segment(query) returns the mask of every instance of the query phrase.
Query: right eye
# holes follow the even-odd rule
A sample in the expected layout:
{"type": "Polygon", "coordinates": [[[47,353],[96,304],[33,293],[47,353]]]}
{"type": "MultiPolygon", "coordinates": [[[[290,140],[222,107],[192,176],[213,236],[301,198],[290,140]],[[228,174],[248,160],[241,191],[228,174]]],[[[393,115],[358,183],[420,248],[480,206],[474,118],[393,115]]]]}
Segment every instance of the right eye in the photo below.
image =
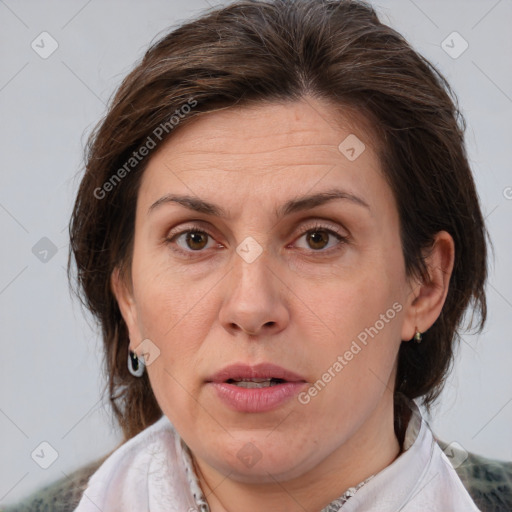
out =
{"type": "Polygon", "coordinates": [[[203,250],[210,248],[215,245],[212,235],[201,229],[188,229],[175,232],[171,232],[166,239],[166,244],[177,246],[177,248],[171,247],[172,249],[185,254],[186,253],[189,255],[193,253],[204,252],[203,250]],[[209,239],[210,238],[212,243],[208,247],[209,239]]]}

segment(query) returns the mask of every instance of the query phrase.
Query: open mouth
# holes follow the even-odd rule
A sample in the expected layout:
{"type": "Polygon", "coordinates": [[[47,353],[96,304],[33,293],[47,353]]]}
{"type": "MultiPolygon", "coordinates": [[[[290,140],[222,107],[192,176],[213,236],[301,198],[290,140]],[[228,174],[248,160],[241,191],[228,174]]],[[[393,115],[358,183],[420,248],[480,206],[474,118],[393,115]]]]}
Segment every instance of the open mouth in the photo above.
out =
{"type": "Polygon", "coordinates": [[[262,379],[250,378],[252,379],[227,379],[226,383],[234,385],[238,387],[245,388],[263,388],[275,386],[283,383],[288,382],[283,379],[276,378],[262,379]]]}
{"type": "Polygon", "coordinates": [[[232,410],[244,413],[263,413],[275,410],[291,400],[307,385],[306,379],[292,371],[271,363],[261,363],[257,365],[250,365],[242,363],[236,363],[226,367],[207,378],[206,382],[221,402],[232,410]]]}

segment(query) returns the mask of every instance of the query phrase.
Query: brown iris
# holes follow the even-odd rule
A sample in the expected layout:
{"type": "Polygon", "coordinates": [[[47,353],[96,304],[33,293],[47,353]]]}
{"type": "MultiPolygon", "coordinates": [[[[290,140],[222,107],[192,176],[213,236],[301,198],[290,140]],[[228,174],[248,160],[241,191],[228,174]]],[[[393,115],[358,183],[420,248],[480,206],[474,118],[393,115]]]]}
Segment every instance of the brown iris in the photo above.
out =
{"type": "Polygon", "coordinates": [[[307,234],[307,238],[308,242],[312,248],[317,249],[323,249],[328,242],[329,234],[324,230],[315,230],[307,234]],[[320,247],[316,246],[318,244],[322,245],[320,247]],[[312,246],[310,242],[314,243],[312,246]]]}
{"type": "Polygon", "coordinates": [[[186,238],[186,242],[190,249],[197,250],[203,249],[206,246],[208,238],[208,234],[203,232],[196,231],[192,231],[187,234],[186,238]],[[204,243],[201,242],[201,237],[202,239],[204,243]],[[191,244],[198,244],[194,245],[191,244]]]}

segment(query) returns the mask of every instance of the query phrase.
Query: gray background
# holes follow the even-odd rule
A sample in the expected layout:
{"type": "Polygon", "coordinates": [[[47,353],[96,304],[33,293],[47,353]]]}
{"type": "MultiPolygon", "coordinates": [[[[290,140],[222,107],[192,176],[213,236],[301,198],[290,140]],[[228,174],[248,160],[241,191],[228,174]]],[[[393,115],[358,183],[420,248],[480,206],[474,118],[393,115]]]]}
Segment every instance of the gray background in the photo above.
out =
{"type": "MultiPolygon", "coordinates": [[[[0,222],[2,233],[0,269],[1,381],[0,415],[1,443],[0,505],[16,499],[109,451],[121,439],[100,396],[103,384],[100,338],[92,322],[85,318],[78,303],[70,298],[65,272],[67,252],[67,223],[80,175],[84,138],[104,113],[107,100],[156,35],[216,2],[204,0],[98,1],[28,1],[0,0],[0,103],[1,123],[0,222]],[[45,30],[59,43],[56,51],[44,60],[30,45],[45,30]],[[59,455],[48,469],[41,468],[30,456],[42,464],[51,462],[52,448],[38,446],[46,440],[59,455]]],[[[373,2],[381,14],[381,19],[397,29],[444,73],[456,91],[468,123],[467,146],[496,254],[488,285],[489,322],[481,336],[465,336],[458,355],[457,364],[430,424],[443,441],[456,441],[467,450],[497,458],[512,460],[512,385],[511,358],[512,274],[509,264],[511,253],[512,176],[511,165],[512,74],[509,60],[512,53],[512,0],[458,0],[444,1],[396,0],[373,2]],[[441,47],[444,40],[456,30],[470,46],[455,60],[441,47]]],[[[461,50],[462,39],[447,39],[453,53],[461,50]]],[[[50,49],[50,40],[45,38],[44,49],[50,49]]]]}

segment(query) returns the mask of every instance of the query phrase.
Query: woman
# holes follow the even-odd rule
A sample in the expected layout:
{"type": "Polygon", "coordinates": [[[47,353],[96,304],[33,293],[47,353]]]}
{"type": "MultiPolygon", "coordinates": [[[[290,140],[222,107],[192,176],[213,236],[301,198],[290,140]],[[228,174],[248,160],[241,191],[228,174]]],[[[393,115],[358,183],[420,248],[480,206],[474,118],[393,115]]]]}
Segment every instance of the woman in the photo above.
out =
{"type": "Polygon", "coordinates": [[[472,306],[480,316],[478,328],[485,322],[486,232],[464,145],[464,125],[444,78],[395,31],[379,22],[371,6],[356,1],[239,1],[181,26],[153,45],[121,85],[106,116],[91,137],[87,162],[70,225],[71,247],[83,300],[101,323],[112,406],[126,439],[93,474],[76,510],[269,511],[374,511],[479,510],[430,432],[418,406],[430,406],[439,394],[451,363],[464,312],[472,306]]]}

